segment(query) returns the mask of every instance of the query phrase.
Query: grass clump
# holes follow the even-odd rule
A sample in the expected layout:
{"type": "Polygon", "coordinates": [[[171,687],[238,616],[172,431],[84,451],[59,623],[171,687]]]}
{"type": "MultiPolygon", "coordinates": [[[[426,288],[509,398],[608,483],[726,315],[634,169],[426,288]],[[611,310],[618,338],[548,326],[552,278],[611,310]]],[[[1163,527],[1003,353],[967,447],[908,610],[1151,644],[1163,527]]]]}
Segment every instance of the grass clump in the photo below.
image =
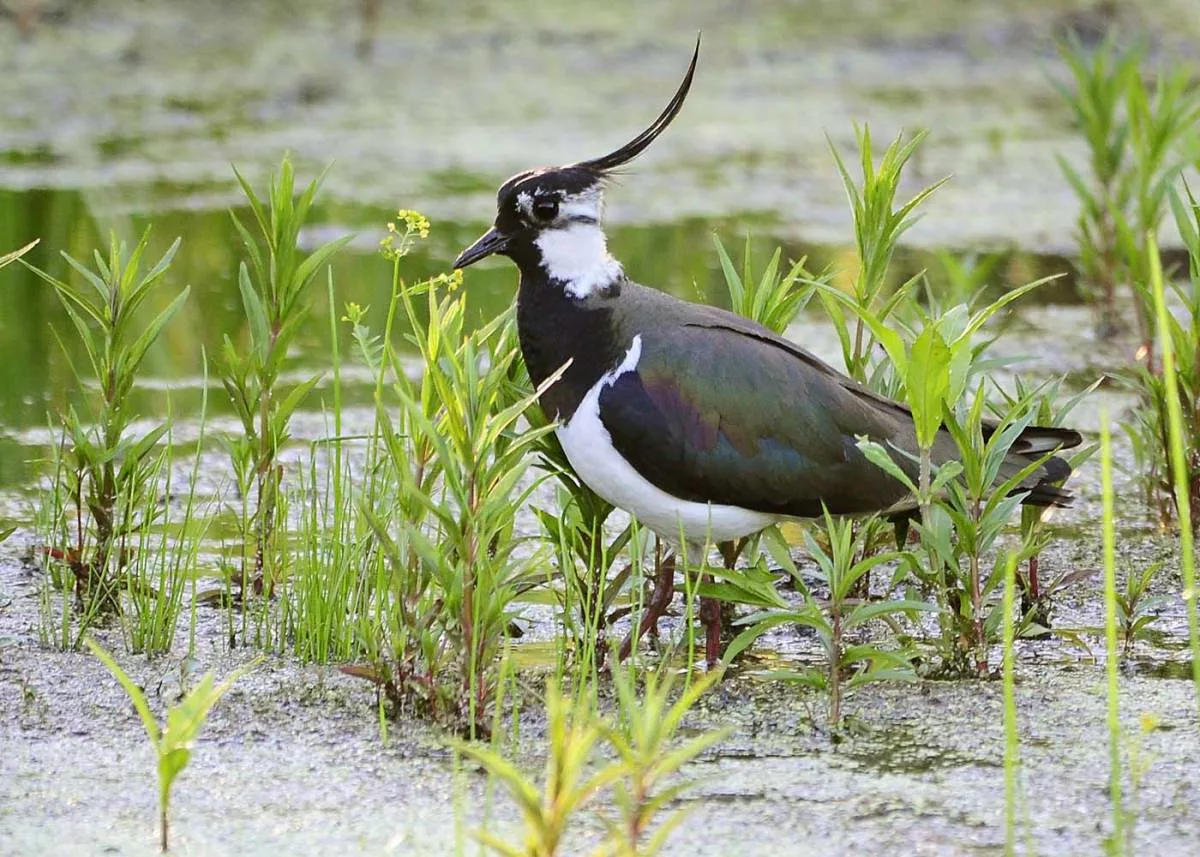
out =
{"type": "MultiPolygon", "coordinates": [[[[951,675],[986,674],[988,647],[997,640],[1000,615],[994,604],[1003,569],[984,564],[1023,498],[1018,485],[1037,469],[1038,462],[1016,471],[1005,461],[1019,434],[1048,407],[1046,388],[989,402],[981,376],[1001,363],[988,356],[984,328],[1012,302],[1048,281],[1038,280],[1007,292],[979,309],[965,303],[943,308],[931,296],[927,306],[917,300],[916,277],[889,291],[887,266],[899,238],[913,222],[915,206],[940,185],[934,184],[902,206],[894,202],[901,172],[920,139],[894,141],[875,169],[868,133],[860,134],[864,178],[858,186],[839,160],[856,222],[861,267],[850,291],[824,287],[820,293],[839,333],[845,364],[852,377],[906,404],[913,417],[917,452],[914,456],[863,438],[858,445],[871,460],[911,490],[916,508],[892,516],[900,535],[915,526],[920,550],[909,554],[910,582],[938,605],[940,672],[951,675]],[[881,348],[886,359],[874,356],[881,348]]],[[[1045,545],[1045,537],[1032,519],[1026,524],[1027,556],[1045,545]]],[[[1036,591],[1036,581],[1031,573],[1030,588],[1036,591]]]]}
{"type": "MultiPolygon", "coordinates": [[[[1096,290],[1087,294],[1098,303],[1101,335],[1110,336],[1124,326],[1117,302],[1119,286],[1129,286],[1140,344],[1124,381],[1141,400],[1127,429],[1148,496],[1165,523],[1174,512],[1167,416],[1166,370],[1154,356],[1161,347],[1159,325],[1165,324],[1177,354],[1194,354],[1200,346],[1200,301],[1197,297],[1197,220],[1190,190],[1182,197],[1178,188],[1183,168],[1195,160],[1196,124],[1200,117],[1200,95],[1192,84],[1193,68],[1180,62],[1157,70],[1148,83],[1142,69],[1146,51],[1140,44],[1123,50],[1111,36],[1089,52],[1075,39],[1062,44],[1059,50],[1072,73],[1074,88],[1057,85],[1084,135],[1089,151],[1089,174],[1082,174],[1060,157],[1060,165],[1081,203],[1077,239],[1084,282],[1096,284],[1096,290]],[[1185,310],[1184,320],[1157,316],[1152,285],[1153,246],[1169,208],[1192,259],[1190,283],[1171,286],[1185,310]]],[[[1176,361],[1173,373],[1186,413],[1195,413],[1200,392],[1200,371],[1193,360],[1176,361]]],[[[1200,497],[1200,432],[1189,430],[1185,437],[1185,450],[1191,474],[1193,508],[1200,497]]]]}
{"type": "Polygon", "coordinates": [[[63,257],[80,280],[62,281],[34,267],[30,269],[54,288],[88,361],[88,374],[75,367],[80,407],[69,402],[57,417],[63,437],[56,454],[54,481],[41,516],[46,526],[46,557],[74,591],[79,620],[78,632],[73,637],[64,611],[62,645],[76,646],[93,621],[121,613],[120,590],[129,586],[129,569],[150,528],[163,518],[164,508],[158,501],[158,480],[167,466],[170,453],[159,445],[169,432],[169,421],[158,422],[138,435],[130,430],[139,416],[129,399],[146,354],[189,295],[188,287],[177,294],[147,322],[144,316],[156,287],[164,280],[180,243],[178,238],[148,272],[141,269],[149,238],[148,231],[132,249],[112,235],[106,257],[96,250],[92,269],[64,253],[63,257]]]}
{"type": "Polygon", "coordinates": [[[394,261],[392,303],[383,340],[374,339],[362,325],[362,311],[354,312],[355,336],[377,372],[375,436],[361,508],[373,532],[373,546],[384,559],[392,614],[367,643],[373,662],[364,674],[381,684],[397,705],[416,704],[438,720],[473,733],[485,732],[497,684],[497,652],[512,628],[515,599],[546,581],[538,551],[525,552],[515,529],[517,514],[540,481],[526,478],[534,445],[551,427],[522,431],[517,424],[535,401],[540,389],[511,401],[508,385],[519,353],[512,314],[505,314],[473,331],[466,330],[466,297],[459,289],[459,274],[409,286],[400,277],[400,262],[410,242],[429,230],[427,221],[412,212],[389,248],[394,261]],[[407,376],[390,336],[398,312],[411,331],[410,340],[422,358],[424,372],[416,382],[407,376]]]}

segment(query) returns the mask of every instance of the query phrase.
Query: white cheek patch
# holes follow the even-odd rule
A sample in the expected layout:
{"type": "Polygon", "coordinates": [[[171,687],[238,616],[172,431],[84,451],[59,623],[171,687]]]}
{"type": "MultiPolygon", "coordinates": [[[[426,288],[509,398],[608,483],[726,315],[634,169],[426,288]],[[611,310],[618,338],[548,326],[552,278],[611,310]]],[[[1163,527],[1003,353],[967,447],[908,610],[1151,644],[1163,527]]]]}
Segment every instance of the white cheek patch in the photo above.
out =
{"type": "Polygon", "coordinates": [[[565,227],[546,230],[538,236],[535,243],[540,251],[542,267],[552,279],[562,282],[566,293],[573,298],[584,298],[609,286],[623,276],[622,266],[607,251],[605,235],[597,224],[569,223],[565,227]]]}

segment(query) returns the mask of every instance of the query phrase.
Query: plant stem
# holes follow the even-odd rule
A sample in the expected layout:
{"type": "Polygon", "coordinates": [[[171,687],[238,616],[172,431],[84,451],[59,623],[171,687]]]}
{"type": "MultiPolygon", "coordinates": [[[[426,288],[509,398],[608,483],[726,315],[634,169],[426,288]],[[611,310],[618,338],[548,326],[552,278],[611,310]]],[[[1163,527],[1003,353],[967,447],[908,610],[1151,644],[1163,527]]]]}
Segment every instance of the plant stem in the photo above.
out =
{"type": "Polygon", "coordinates": [[[1176,359],[1165,295],[1161,262],[1155,236],[1148,232],[1146,241],[1150,267],[1150,276],[1163,361],[1163,378],[1166,389],[1170,443],[1170,456],[1180,531],[1180,558],[1182,570],[1183,597],[1187,616],[1192,660],[1193,681],[1197,702],[1197,715],[1200,716],[1200,624],[1197,616],[1194,541],[1195,522],[1192,517],[1189,479],[1184,449],[1183,418],[1175,366],[1176,359]]]}
{"type": "Polygon", "coordinates": [[[1004,763],[1005,775],[1005,856],[1011,857],[1015,856],[1016,836],[1016,818],[1019,764],[1019,739],[1016,715],[1015,690],[1014,646],[1015,631],[1013,618],[1015,589],[1016,557],[1011,555],[1006,560],[1005,584],[1003,599],[1003,682],[1005,749],[1004,763]]]}
{"type": "Polygon", "coordinates": [[[1110,749],[1110,799],[1113,825],[1112,840],[1114,851],[1119,852],[1124,842],[1123,829],[1124,817],[1121,776],[1118,670],[1115,569],[1115,536],[1111,441],[1107,408],[1101,412],[1101,452],[1103,517],[1102,530],[1103,545],[1107,692],[1107,719],[1110,749]]]}

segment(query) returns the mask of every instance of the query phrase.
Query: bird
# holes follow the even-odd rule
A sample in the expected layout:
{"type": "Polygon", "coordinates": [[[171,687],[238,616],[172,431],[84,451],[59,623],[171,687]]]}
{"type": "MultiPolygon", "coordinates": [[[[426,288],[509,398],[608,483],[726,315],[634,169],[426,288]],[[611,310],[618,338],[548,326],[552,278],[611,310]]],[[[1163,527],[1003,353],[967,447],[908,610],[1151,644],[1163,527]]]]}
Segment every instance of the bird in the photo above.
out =
{"type": "MultiPolygon", "coordinates": [[[[912,515],[917,503],[908,488],[865,457],[858,440],[865,437],[885,446],[903,470],[915,472],[912,457],[919,451],[910,409],[843,375],[798,344],[750,320],[717,307],[686,301],[633,281],[609,250],[602,222],[604,195],[612,176],[639,155],[674,121],[690,91],[699,58],[699,38],[684,78],[660,116],[627,143],[598,158],[519,172],[499,187],[494,225],[453,261],[458,270],[497,254],[509,258],[519,271],[516,317],[519,345],[532,383],[539,386],[561,371],[538,399],[576,476],[593,491],[693,557],[703,556],[704,546],[749,536],[781,521],[833,515],[912,515]]],[[[1060,506],[1070,503],[1070,493],[1059,486],[1071,472],[1068,463],[1052,453],[1081,444],[1081,435],[1070,429],[1030,426],[1014,441],[1004,469],[1010,475],[1040,459],[1040,466],[1021,485],[1025,505],[1060,506]]],[[[943,428],[932,450],[935,464],[958,457],[955,442],[943,428]]],[[[706,657],[714,665],[721,636],[712,633],[710,609],[706,657]]]]}

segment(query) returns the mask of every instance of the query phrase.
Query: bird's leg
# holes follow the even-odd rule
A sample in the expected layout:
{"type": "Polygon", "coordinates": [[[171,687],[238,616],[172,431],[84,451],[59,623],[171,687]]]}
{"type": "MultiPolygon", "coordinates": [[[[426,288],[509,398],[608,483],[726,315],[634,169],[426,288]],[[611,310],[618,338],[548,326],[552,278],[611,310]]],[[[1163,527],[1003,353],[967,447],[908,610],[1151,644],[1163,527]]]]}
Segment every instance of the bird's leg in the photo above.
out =
{"type": "Polygon", "coordinates": [[[632,630],[623,643],[617,657],[621,662],[631,654],[635,641],[652,632],[657,636],[658,621],[668,608],[674,596],[674,581],[676,566],[676,556],[672,553],[661,559],[657,564],[653,589],[636,633],[632,630]]]}
{"type": "MultiPolygon", "coordinates": [[[[720,659],[722,623],[721,605],[718,599],[710,597],[701,597],[700,602],[699,617],[705,628],[705,651],[706,669],[713,669],[720,659]]],[[[706,544],[698,543],[689,543],[688,548],[690,555],[701,568],[705,567],[707,557],[706,544]]],[[[727,565],[730,555],[725,546],[718,546],[727,565]]],[[[712,574],[702,574],[703,582],[713,582],[712,574]]],[[[736,553],[732,553],[732,559],[736,563],[736,553]]],[[[729,545],[732,550],[736,551],[736,545],[729,545]]]]}
{"type": "MultiPolygon", "coordinates": [[[[705,646],[706,668],[712,670],[719,662],[721,646],[722,622],[721,604],[718,599],[710,597],[701,597],[699,616],[705,627],[705,646]]],[[[711,575],[705,575],[704,580],[711,581],[711,575]]]]}
{"type": "MultiPolygon", "coordinates": [[[[1023,614],[1030,615],[1034,623],[1047,629],[1051,627],[1050,607],[1049,600],[1043,602],[1039,579],[1039,557],[1037,553],[1029,558],[1028,579],[1023,582],[1023,589],[1021,601],[1021,610],[1023,614]]],[[[1046,636],[1049,632],[1047,631],[1037,636],[1046,636]]]]}

